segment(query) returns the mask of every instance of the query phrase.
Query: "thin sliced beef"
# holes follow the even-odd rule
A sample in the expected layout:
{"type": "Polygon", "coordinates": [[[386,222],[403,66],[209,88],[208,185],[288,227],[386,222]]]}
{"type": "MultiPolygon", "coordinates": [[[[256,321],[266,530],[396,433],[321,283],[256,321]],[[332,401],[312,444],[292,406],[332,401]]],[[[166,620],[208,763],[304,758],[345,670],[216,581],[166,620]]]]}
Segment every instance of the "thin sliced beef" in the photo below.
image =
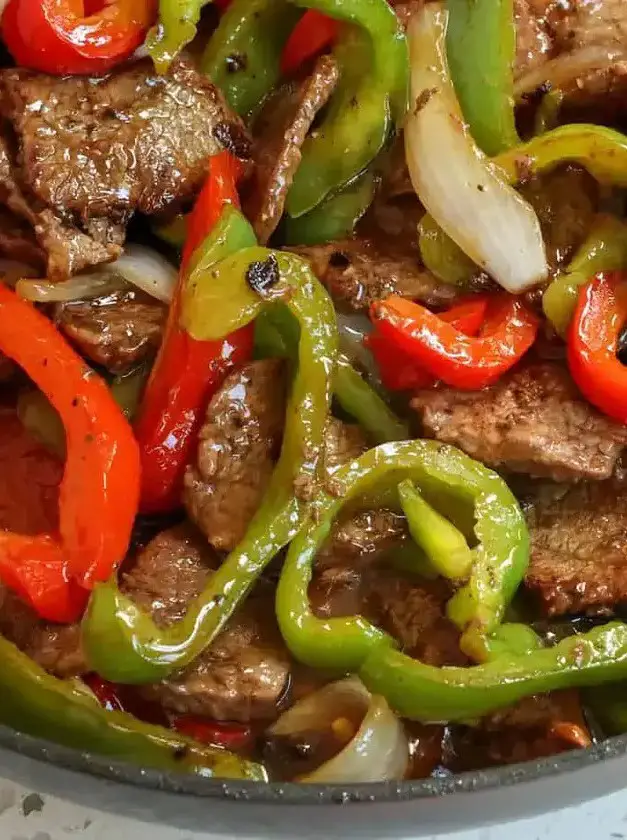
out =
{"type": "Polygon", "coordinates": [[[565,368],[555,363],[548,362],[524,367],[504,377],[492,387],[482,391],[468,392],[446,387],[440,389],[419,391],[410,404],[419,414],[426,434],[440,441],[457,446],[471,456],[493,467],[566,481],[607,479],[612,475],[622,450],[627,444],[627,427],[614,422],[597,412],[579,393],[565,368]]]}
{"type": "MultiPolygon", "coordinates": [[[[119,256],[124,238],[123,227],[103,218],[98,225],[92,223],[93,235],[79,228],[78,223],[33,199],[28,200],[20,181],[20,176],[9,138],[0,136],[0,202],[19,220],[17,230],[15,220],[11,224],[11,230],[18,233],[18,240],[22,240],[21,247],[29,246],[24,255],[28,263],[48,274],[52,278],[62,279],[87,267],[112,260],[119,256]]],[[[3,255],[11,257],[15,246],[15,235],[0,240],[3,255]]]]}
{"type": "Polygon", "coordinates": [[[325,455],[324,468],[330,476],[342,466],[358,457],[366,451],[368,447],[364,434],[358,425],[349,425],[333,417],[329,417],[325,431],[325,455]]]}
{"type": "Polygon", "coordinates": [[[261,243],[266,243],[278,225],[283,212],[287,195],[301,160],[301,148],[316,116],[330,98],[339,80],[339,68],[332,56],[322,56],[317,60],[312,73],[302,82],[285,85],[268,101],[256,123],[253,156],[255,166],[243,205],[247,216],[251,222],[261,243]]]}
{"type": "Polygon", "coordinates": [[[205,423],[200,432],[197,464],[190,466],[185,476],[184,501],[190,518],[197,523],[214,548],[224,551],[233,549],[243,536],[250,520],[259,506],[279,453],[282,438],[287,384],[285,368],[278,359],[252,362],[230,376],[209,404],[205,423]]]}
{"type": "MultiPolygon", "coordinates": [[[[184,671],[160,683],[142,687],[141,693],[146,699],[156,701],[169,710],[182,714],[200,715],[219,720],[273,719],[277,714],[277,706],[287,688],[290,671],[289,657],[279,633],[274,616],[274,591],[262,581],[227,624],[211,646],[184,671]]],[[[191,600],[200,593],[219,562],[200,534],[188,526],[182,526],[157,536],[138,557],[133,567],[123,578],[123,589],[143,608],[150,611],[158,625],[167,626],[183,617],[191,600]]]]}
{"type": "MultiPolygon", "coordinates": [[[[136,690],[143,699],[159,703],[166,711],[204,716],[219,720],[273,719],[277,714],[277,706],[287,687],[290,674],[289,658],[274,619],[274,592],[261,582],[211,645],[185,670],[158,684],[142,686],[136,690]]],[[[200,533],[186,525],[162,532],[140,554],[130,570],[122,578],[122,588],[142,608],[149,612],[160,626],[167,626],[183,617],[191,600],[201,592],[219,563],[200,533]]],[[[39,621],[33,612],[15,596],[0,588],[0,631],[43,667],[58,676],[67,677],[83,674],[89,669],[80,646],[80,625],[58,626],[39,621]]]]}
{"type": "Polygon", "coordinates": [[[528,515],[532,544],[531,560],[525,583],[537,596],[545,612],[551,616],[570,613],[595,613],[610,610],[616,605],[627,600],[627,489],[610,482],[578,485],[561,497],[545,505],[537,504],[528,515]]]}
{"type": "Polygon", "coordinates": [[[338,241],[327,245],[290,248],[293,252],[298,253],[310,262],[314,272],[327,288],[338,306],[350,310],[366,310],[372,302],[394,294],[435,305],[447,305],[459,295],[459,289],[440,282],[421,265],[415,255],[386,250],[384,246],[367,239],[355,239],[338,241]]]}
{"type": "Polygon", "coordinates": [[[555,81],[551,67],[544,67],[550,59],[591,56],[578,77],[566,76],[557,80],[557,85],[566,95],[566,109],[577,118],[604,121],[612,121],[616,114],[625,111],[625,93],[627,89],[627,64],[624,47],[627,37],[627,7],[622,0],[516,0],[517,56],[515,74],[528,93],[539,87],[547,80],[555,81]]]}
{"type": "Polygon", "coordinates": [[[60,328],[71,340],[85,357],[115,373],[123,372],[155,355],[159,347],[168,309],[159,301],[131,288],[108,295],[84,301],[75,301],[58,305],[55,309],[55,320],[60,328]]]}
{"type": "Polygon", "coordinates": [[[541,225],[549,267],[554,273],[567,263],[585,239],[598,207],[598,185],[591,175],[581,168],[569,165],[558,168],[540,177],[533,178],[521,187],[522,194],[531,204],[536,211],[541,225]]]}
{"type": "Polygon", "coordinates": [[[0,206],[0,254],[5,257],[25,264],[43,272],[45,265],[45,255],[36,240],[33,228],[7,208],[0,206]]]}
{"type": "Polygon", "coordinates": [[[217,88],[187,62],[179,58],[164,77],[157,74],[148,60],[128,65],[102,79],[46,76],[20,68],[5,69],[0,76],[0,108],[14,135],[5,147],[15,186],[1,199],[33,225],[39,243],[49,256],[48,274],[62,278],[84,266],[113,259],[119,253],[126,224],[134,212],[161,214],[182,209],[190,203],[206,176],[208,157],[225,147],[243,157],[249,154],[249,139],[240,120],[229,110],[217,88]]]}

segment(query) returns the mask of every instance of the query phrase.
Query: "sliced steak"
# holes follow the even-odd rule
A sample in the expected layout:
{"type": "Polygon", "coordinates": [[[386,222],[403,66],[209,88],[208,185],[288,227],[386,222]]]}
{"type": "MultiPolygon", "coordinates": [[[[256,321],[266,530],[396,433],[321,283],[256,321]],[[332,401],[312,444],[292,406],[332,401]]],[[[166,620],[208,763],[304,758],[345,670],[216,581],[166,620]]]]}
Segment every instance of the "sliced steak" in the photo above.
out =
{"type": "Polygon", "coordinates": [[[525,366],[504,377],[492,387],[482,391],[468,392],[446,387],[440,389],[419,391],[410,404],[419,414],[426,434],[440,441],[457,446],[471,456],[492,467],[565,481],[607,479],[611,476],[622,450],[627,444],[627,427],[612,421],[595,410],[579,393],[565,368],[555,363],[545,363],[525,366]]]}
{"type": "Polygon", "coordinates": [[[80,624],[57,625],[40,620],[35,612],[16,595],[0,584],[0,632],[39,665],[47,671],[62,678],[68,678],[82,675],[88,670],[81,645],[80,624]]]}
{"type": "Polygon", "coordinates": [[[588,119],[587,111],[599,121],[612,121],[618,112],[625,112],[625,93],[627,89],[627,64],[624,47],[627,36],[627,8],[622,0],[516,0],[517,56],[515,74],[518,79],[518,93],[531,93],[547,80],[554,81],[566,95],[566,110],[579,112],[579,119],[588,119]],[[567,59],[578,56],[583,68],[579,77],[570,77],[567,71],[564,79],[556,79],[553,70],[545,65],[551,59],[567,59]],[[588,60],[581,62],[588,52],[588,60]]]}
{"type": "Polygon", "coordinates": [[[357,424],[347,424],[333,417],[329,417],[325,431],[325,453],[324,468],[327,474],[331,476],[339,468],[363,454],[368,448],[367,442],[363,432],[357,424]]]}
{"type": "Polygon", "coordinates": [[[290,247],[291,251],[299,254],[310,262],[314,272],[327,288],[339,307],[351,310],[367,310],[372,302],[394,294],[413,299],[432,305],[447,305],[459,295],[459,288],[442,283],[421,266],[415,255],[393,251],[389,252],[380,245],[368,239],[340,240],[329,245],[290,247]]]}
{"type": "MultiPolygon", "coordinates": [[[[261,581],[256,589],[230,620],[211,646],[181,673],[161,683],[142,687],[141,694],[148,700],[158,701],[165,709],[178,713],[200,715],[219,720],[234,720],[273,719],[278,713],[277,706],[287,686],[290,672],[290,661],[274,619],[274,591],[261,581]]],[[[162,626],[167,626],[185,615],[188,606],[208,582],[219,561],[200,534],[188,526],[182,526],[157,536],[138,557],[133,567],[123,578],[123,589],[143,608],[151,612],[156,622],[162,626]]]]}
{"type": "Polygon", "coordinates": [[[391,569],[376,569],[367,581],[364,614],[399,641],[402,650],[412,657],[428,664],[437,666],[469,664],[459,647],[460,631],[446,616],[445,607],[453,592],[448,582],[443,579],[428,580],[406,575],[391,569]]]}
{"type": "Polygon", "coordinates": [[[184,208],[191,202],[206,176],[208,157],[224,147],[247,157],[250,141],[240,120],[229,110],[217,88],[187,62],[179,58],[164,77],[157,74],[148,60],[128,65],[101,79],[47,76],[19,68],[5,69],[0,76],[0,107],[14,134],[16,150],[8,155],[20,199],[13,190],[11,209],[20,213],[32,224],[40,244],[49,255],[49,275],[61,277],[87,265],[107,261],[118,255],[124,235],[124,227],[134,212],[160,214],[184,208]],[[84,254],[90,240],[93,251],[84,254]]]}
{"type": "MultiPolygon", "coordinates": [[[[123,226],[114,224],[106,219],[100,219],[98,225],[92,223],[93,236],[79,228],[77,223],[36,201],[27,199],[22,186],[15,156],[8,138],[0,136],[0,200],[15,217],[21,221],[18,232],[24,246],[28,242],[27,260],[52,278],[62,279],[87,267],[112,260],[120,255],[124,236],[123,226]]],[[[12,241],[5,236],[3,247],[7,256],[11,256],[12,241]]],[[[17,223],[11,222],[11,230],[15,231],[17,223]]]]}
{"type": "Polygon", "coordinates": [[[55,309],[55,319],[59,327],[77,347],[83,356],[115,373],[120,373],[154,356],[159,347],[168,309],[160,302],[139,291],[128,289],[105,296],[84,301],[75,301],[57,305],[55,309]]]}
{"type": "Polygon", "coordinates": [[[0,206],[0,255],[8,259],[17,261],[33,267],[39,273],[45,271],[46,257],[35,237],[33,228],[7,208],[0,206]]]}
{"type": "Polygon", "coordinates": [[[567,263],[586,237],[598,208],[598,184],[591,175],[579,167],[567,165],[558,168],[540,177],[536,177],[521,186],[521,192],[536,211],[541,225],[549,265],[552,272],[556,272],[567,263]]]}
{"type": "Polygon", "coordinates": [[[243,536],[250,520],[259,506],[280,451],[282,437],[287,387],[286,372],[281,361],[270,359],[250,363],[227,378],[223,386],[209,403],[205,423],[200,432],[197,463],[188,468],[184,484],[184,501],[190,518],[198,525],[214,548],[224,551],[233,549],[243,536]]]}
{"type": "Polygon", "coordinates": [[[581,484],[569,490],[568,494],[545,505],[536,505],[528,515],[532,544],[531,560],[525,583],[537,596],[545,612],[549,615],[604,612],[627,599],[627,488],[618,486],[612,482],[581,484]]]}
{"type": "Polygon", "coordinates": [[[301,148],[316,116],[330,98],[339,80],[339,68],[336,61],[330,56],[322,56],[317,60],[312,73],[302,82],[285,85],[269,99],[256,123],[253,156],[255,166],[243,203],[244,210],[262,244],[266,243],[278,225],[283,214],[286,198],[301,160],[301,148]]]}

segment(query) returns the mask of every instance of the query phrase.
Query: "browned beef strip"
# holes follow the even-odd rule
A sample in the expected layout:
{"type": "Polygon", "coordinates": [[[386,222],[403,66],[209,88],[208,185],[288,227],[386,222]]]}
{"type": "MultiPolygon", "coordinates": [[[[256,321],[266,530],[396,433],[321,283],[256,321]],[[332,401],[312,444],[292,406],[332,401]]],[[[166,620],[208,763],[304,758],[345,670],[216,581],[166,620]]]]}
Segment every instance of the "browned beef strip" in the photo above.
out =
{"type": "MultiPolygon", "coordinates": [[[[27,200],[20,182],[20,174],[8,138],[0,136],[0,200],[16,218],[23,220],[20,226],[24,229],[20,235],[28,243],[28,235],[24,232],[29,229],[32,240],[29,250],[24,255],[30,264],[42,269],[52,278],[62,279],[87,267],[112,260],[120,255],[124,236],[123,226],[115,224],[107,219],[93,220],[91,226],[93,232],[82,231],[74,221],[67,216],[44,206],[34,199],[27,200]]],[[[1,243],[4,255],[11,256],[11,238],[1,243]]]]}
{"type": "Polygon", "coordinates": [[[567,494],[545,505],[541,504],[534,506],[528,516],[532,543],[531,561],[525,583],[537,596],[547,615],[603,612],[622,602],[627,601],[627,489],[612,482],[579,485],[569,490],[567,494]]]}
{"type": "Polygon", "coordinates": [[[541,225],[549,266],[554,273],[567,263],[586,237],[598,207],[598,184],[589,173],[578,167],[569,165],[560,167],[540,177],[533,178],[521,187],[522,194],[529,201],[536,211],[541,225]]]}
{"type": "Polygon", "coordinates": [[[420,415],[426,434],[443,442],[455,445],[471,456],[493,467],[566,481],[607,479],[611,476],[622,450],[627,444],[627,427],[613,421],[596,411],[579,393],[565,368],[556,363],[547,362],[523,367],[505,376],[493,386],[482,391],[470,392],[445,387],[440,389],[419,391],[410,404],[420,415]]]}
{"type": "Polygon", "coordinates": [[[49,275],[58,277],[116,257],[124,236],[124,227],[133,213],[160,214],[181,209],[190,203],[204,180],[209,156],[225,147],[246,157],[250,141],[240,120],[229,110],[217,88],[184,59],[178,59],[164,77],[155,73],[149,60],[128,65],[101,79],[47,76],[19,68],[4,70],[0,76],[0,109],[13,130],[17,153],[8,155],[17,189],[7,188],[11,195],[0,198],[34,226],[39,243],[49,255],[49,275]]]}
{"type": "Polygon", "coordinates": [[[244,211],[251,222],[261,243],[266,243],[278,225],[284,210],[286,198],[301,160],[301,148],[317,114],[326,104],[333,92],[339,79],[339,68],[332,56],[322,56],[317,61],[310,76],[300,83],[296,82],[285,85],[269,99],[255,125],[253,155],[255,166],[251,180],[248,184],[243,202],[244,211]]]}
{"type": "Polygon", "coordinates": [[[442,283],[421,266],[415,255],[393,251],[389,252],[380,244],[366,239],[336,241],[327,245],[291,247],[290,250],[301,255],[310,262],[315,273],[327,288],[339,307],[355,310],[366,310],[373,301],[395,294],[434,305],[445,305],[451,303],[459,294],[458,288],[442,283]]]}
{"type": "Polygon", "coordinates": [[[72,677],[80,675],[87,670],[81,646],[80,635],[80,625],[58,625],[41,621],[33,610],[19,599],[20,598],[0,584],[0,632],[43,668],[60,677],[72,677]]]}
{"type": "MultiPolygon", "coordinates": [[[[290,672],[289,656],[281,639],[274,617],[273,591],[261,582],[207,650],[182,672],[158,684],[143,686],[136,691],[145,699],[157,702],[165,709],[176,713],[201,715],[220,720],[273,719],[277,713],[277,704],[286,689],[290,672]]],[[[200,593],[219,562],[202,536],[192,526],[180,526],[158,535],[141,553],[130,570],[122,578],[122,588],[141,607],[151,613],[158,625],[165,626],[183,617],[191,600],[200,593]]],[[[43,622],[15,596],[0,588],[0,631],[46,669],[59,676],[66,677],[84,674],[88,669],[81,649],[79,625],[59,626],[43,622]]]]}
{"type": "MultiPolygon", "coordinates": [[[[197,714],[220,720],[273,719],[277,713],[277,705],[287,686],[290,670],[289,656],[281,639],[274,616],[274,592],[262,581],[207,650],[182,672],[161,683],[142,687],[141,692],[146,699],[158,701],[164,708],[183,714],[197,714]]],[[[192,599],[199,594],[218,564],[218,560],[199,533],[187,525],[161,534],[141,553],[131,571],[124,576],[123,589],[143,608],[150,611],[158,624],[166,626],[182,617],[192,599]]]]}
{"type": "MultiPolygon", "coordinates": [[[[627,38],[627,7],[622,0],[516,0],[517,54],[515,73],[517,78],[533,72],[532,90],[544,82],[544,65],[552,58],[574,55],[590,48],[599,47],[601,56],[607,55],[606,61],[598,56],[581,76],[559,86],[567,94],[566,107],[579,112],[579,118],[587,118],[585,112],[590,111],[601,121],[611,121],[617,112],[625,112],[625,93],[627,89],[627,63],[624,59],[624,45],[627,38]]],[[[547,76],[552,75],[547,68],[547,76]]]]}
{"type": "Polygon", "coordinates": [[[190,466],[185,476],[184,501],[190,518],[199,526],[215,549],[228,551],[235,547],[244,534],[250,520],[259,506],[280,450],[283,429],[286,393],[286,373],[280,360],[273,359],[252,362],[229,376],[208,406],[205,424],[200,431],[197,464],[190,466]]]}
{"type": "Polygon", "coordinates": [[[86,358],[116,373],[121,373],[155,355],[159,346],[168,309],[160,302],[139,291],[130,288],[105,296],[83,301],[77,301],[56,305],[55,318],[59,327],[72,341],[86,358]]]}
{"type": "Polygon", "coordinates": [[[38,244],[32,227],[7,208],[0,206],[0,253],[3,257],[23,263],[36,269],[38,274],[44,270],[46,256],[38,244]]]}

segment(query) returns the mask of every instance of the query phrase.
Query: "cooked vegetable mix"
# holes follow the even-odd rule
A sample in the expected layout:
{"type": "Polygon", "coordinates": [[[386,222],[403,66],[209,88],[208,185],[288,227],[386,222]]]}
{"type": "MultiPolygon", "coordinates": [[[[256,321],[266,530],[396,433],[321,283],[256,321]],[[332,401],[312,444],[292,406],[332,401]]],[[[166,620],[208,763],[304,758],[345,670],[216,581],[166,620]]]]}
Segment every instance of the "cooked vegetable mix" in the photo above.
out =
{"type": "Polygon", "coordinates": [[[627,258],[625,102],[616,32],[627,31],[627,7],[615,0],[528,3],[524,0],[180,0],[61,3],[9,0],[1,14],[6,63],[1,69],[0,312],[0,722],[34,736],[149,767],[223,778],[334,783],[393,781],[551,755],[627,730],[627,626],[620,620],[627,597],[627,258]]]}

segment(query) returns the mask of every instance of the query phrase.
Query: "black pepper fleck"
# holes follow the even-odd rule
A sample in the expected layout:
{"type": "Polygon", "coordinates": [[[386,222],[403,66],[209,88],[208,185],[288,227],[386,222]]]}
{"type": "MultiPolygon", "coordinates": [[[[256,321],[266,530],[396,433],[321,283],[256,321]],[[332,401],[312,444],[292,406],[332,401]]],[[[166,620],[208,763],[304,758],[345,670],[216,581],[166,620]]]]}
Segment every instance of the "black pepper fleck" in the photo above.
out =
{"type": "Polygon", "coordinates": [[[227,72],[231,74],[235,73],[241,70],[245,70],[248,65],[248,58],[246,54],[233,53],[227,56],[225,60],[226,68],[227,72]]]}
{"type": "Polygon", "coordinates": [[[246,281],[252,289],[261,295],[279,282],[280,274],[277,260],[274,254],[271,253],[267,259],[263,261],[256,261],[251,263],[246,273],[246,281]]]}

